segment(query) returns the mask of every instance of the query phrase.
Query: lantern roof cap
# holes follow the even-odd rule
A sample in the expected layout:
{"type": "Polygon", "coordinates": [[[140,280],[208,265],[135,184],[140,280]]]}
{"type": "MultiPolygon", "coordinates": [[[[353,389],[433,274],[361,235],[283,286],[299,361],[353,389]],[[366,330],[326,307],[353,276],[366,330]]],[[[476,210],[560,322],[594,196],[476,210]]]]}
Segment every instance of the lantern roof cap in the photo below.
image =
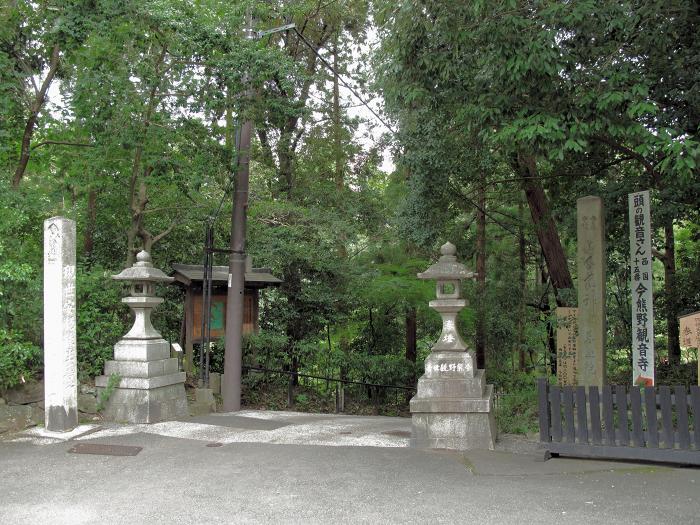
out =
{"type": "Polygon", "coordinates": [[[441,256],[437,262],[429,267],[426,271],[417,274],[418,279],[453,280],[461,280],[475,277],[475,273],[470,270],[464,265],[457,261],[456,252],[456,248],[454,244],[448,242],[440,247],[441,256]]]}
{"type": "Polygon", "coordinates": [[[136,261],[131,267],[125,269],[120,273],[111,277],[116,280],[140,282],[171,282],[175,279],[167,275],[159,269],[153,267],[151,257],[149,253],[144,250],[137,254],[136,261]]]}

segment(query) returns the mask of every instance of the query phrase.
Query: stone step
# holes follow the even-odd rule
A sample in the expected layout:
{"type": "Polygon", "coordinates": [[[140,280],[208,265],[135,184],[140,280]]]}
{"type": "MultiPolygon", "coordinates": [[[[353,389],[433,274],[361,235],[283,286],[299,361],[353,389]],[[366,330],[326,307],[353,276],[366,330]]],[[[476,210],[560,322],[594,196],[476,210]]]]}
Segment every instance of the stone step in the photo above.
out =
{"type": "Polygon", "coordinates": [[[471,379],[433,378],[421,377],[418,382],[417,395],[418,398],[473,398],[481,399],[484,395],[486,387],[483,376],[483,370],[481,375],[471,379]]]}
{"type": "Polygon", "coordinates": [[[434,397],[428,398],[414,397],[410,402],[410,410],[412,414],[419,413],[459,413],[482,412],[490,412],[493,408],[493,385],[486,385],[485,393],[482,398],[444,398],[434,397]]]}
{"type": "MultiPolygon", "coordinates": [[[[185,371],[176,373],[149,378],[129,377],[122,377],[117,387],[123,389],[134,389],[149,390],[179,383],[184,383],[186,379],[185,371]]],[[[110,377],[105,375],[96,377],[95,382],[96,387],[101,388],[107,387],[110,377]]]]}
{"type": "Polygon", "coordinates": [[[173,374],[178,372],[178,362],[177,358],[169,358],[150,361],[130,361],[110,360],[105,363],[105,375],[109,376],[115,373],[122,377],[143,378],[148,378],[173,374]]]}
{"type": "Polygon", "coordinates": [[[123,339],[115,344],[114,349],[115,361],[149,361],[160,360],[170,358],[170,344],[163,339],[137,340],[129,340],[123,339]]]}
{"type": "Polygon", "coordinates": [[[119,388],[115,389],[106,405],[104,416],[105,420],[124,421],[135,423],[153,423],[166,420],[183,418],[189,415],[186,397],[183,383],[177,383],[149,389],[133,388],[119,388]]]}

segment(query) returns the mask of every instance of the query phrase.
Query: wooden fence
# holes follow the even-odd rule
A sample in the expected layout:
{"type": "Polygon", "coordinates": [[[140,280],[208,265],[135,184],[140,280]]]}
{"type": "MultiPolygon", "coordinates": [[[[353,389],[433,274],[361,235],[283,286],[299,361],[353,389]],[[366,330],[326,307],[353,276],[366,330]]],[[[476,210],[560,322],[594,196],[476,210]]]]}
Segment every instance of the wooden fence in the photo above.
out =
{"type": "Polygon", "coordinates": [[[581,457],[655,461],[683,464],[700,465],[700,386],[691,386],[689,394],[685,386],[667,386],[653,387],[630,387],[629,392],[625,386],[604,386],[600,391],[598,387],[569,386],[563,387],[549,385],[547,379],[539,378],[538,383],[540,442],[549,454],[581,457]]]}

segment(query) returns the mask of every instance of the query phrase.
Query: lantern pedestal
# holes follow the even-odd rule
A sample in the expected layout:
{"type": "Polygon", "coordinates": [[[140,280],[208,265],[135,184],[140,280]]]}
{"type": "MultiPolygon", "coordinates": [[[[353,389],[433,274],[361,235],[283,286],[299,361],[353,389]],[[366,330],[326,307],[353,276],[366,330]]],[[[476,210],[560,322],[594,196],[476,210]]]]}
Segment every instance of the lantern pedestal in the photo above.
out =
{"type": "Polygon", "coordinates": [[[151,423],[188,416],[188,407],[184,387],[185,373],[179,371],[177,358],[170,358],[170,345],[151,324],[151,313],[164,299],[154,296],[153,282],[167,282],[172,279],[153,267],[147,252],[140,252],[137,257],[137,263],[114,278],[133,282],[131,296],[122,299],[134,313],[134,324],[128,333],[114,346],[114,360],[105,362],[105,374],[94,379],[98,394],[109,388],[110,378],[115,374],[119,376],[119,382],[115,384],[105,406],[104,415],[106,419],[136,423],[151,423]]]}
{"type": "Polygon", "coordinates": [[[412,428],[411,447],[460,450],[477,449],[494,449],[496,434],[493,397],[493,385],[486,385],[484,370],[476,369],[476,360],[473,352],[469,350],[457,331],[456,320],[459,311],[466,306],[466,300],[461,298],[460,280],[475,275],[456,261],[454,245],[447,243],[441,249],[442,256],[439,262],[417,276],[422,279],[437,279],[437,299],[430,302],[431,307],[441,314],[443,322],[442,332],[425,363],[425,373],[418,381],[417,395],[409,402],[412,415],[412,428]]]}
{"type": "Polygon", "coordinates": [[[484,370],[472,370],[476,358],[471,351],[458,352],[452,351],[433,351],[426,360],[425,373],[418,381],[417,395],[410,401],[410,410],[412,414],[412,430],[411,447],[460,450],[479,449],[494,449],[496,430],[493,409],[493,386],[485,383],[484,370]]]}

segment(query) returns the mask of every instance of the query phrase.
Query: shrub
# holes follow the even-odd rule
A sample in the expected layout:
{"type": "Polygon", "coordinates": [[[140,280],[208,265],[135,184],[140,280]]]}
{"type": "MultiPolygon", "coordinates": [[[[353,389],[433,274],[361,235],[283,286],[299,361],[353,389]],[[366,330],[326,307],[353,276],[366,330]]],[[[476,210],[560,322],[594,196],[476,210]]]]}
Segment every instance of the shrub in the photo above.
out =
{"type": "Polygon", "coordinates": [[[0,328],[0,390],[8,389],[29,379],[42,369],[43,361],[43,355],[41,350],[38,346],[21,340],[17,334],[0,328]]]}
{"type": "Polygon", "coordinates": [[[506,433],[524,434],[538,431],[538,397],[536,379],[533,375],[523,372],[517,372],[489,370],[489,382],[493,382],[497,391],[501,393],[498,398],[496,413],[496,420],[499,432],[506,433]]]}
{"type": "Polygon", "coordinates": [[[128,330],[131,314],[129,309],[121,303],[122,293],[121,286],[112,280],[108,272],[96,267],[90,270],[79,268],[77,276],[77,343],[78,373],[81,381],[85,381],[92,377],[102,374],[105,360],[111,359],[113,355],[113,346],[128,330]]]}

